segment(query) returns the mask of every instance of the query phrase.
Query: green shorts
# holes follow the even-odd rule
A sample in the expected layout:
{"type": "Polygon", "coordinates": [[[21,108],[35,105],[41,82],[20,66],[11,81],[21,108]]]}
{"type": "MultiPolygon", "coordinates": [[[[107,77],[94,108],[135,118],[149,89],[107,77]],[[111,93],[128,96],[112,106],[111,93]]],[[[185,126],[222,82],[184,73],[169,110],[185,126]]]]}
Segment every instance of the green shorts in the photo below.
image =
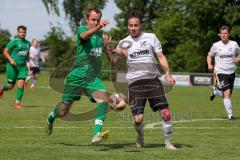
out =
{"type": "Polygon", "coordinates": [[[26,66],[14,66],[8,63],[6,68],[6,72],[7,78],[8,83],[14,84],[17,82],[15,81],[21,79],[25,80],[27,76],[27,70],[26,66]]]}
{"type": "Polygon", "coordinates": [[[94,102],[94,100],[92,96],[93,93],[100,90],[101,91],[106,91],[106,88],[102,81],[97,77],[93,76],[91,78],[87,76],[86,75],[86,70],[83,68],[76,68],[70,72],[67,76],[64,83],[65,85],[65,86],[62,99],[64,101],[73,101],[80,100],[81,97],[84,92],[90,100],[94,102]]]}

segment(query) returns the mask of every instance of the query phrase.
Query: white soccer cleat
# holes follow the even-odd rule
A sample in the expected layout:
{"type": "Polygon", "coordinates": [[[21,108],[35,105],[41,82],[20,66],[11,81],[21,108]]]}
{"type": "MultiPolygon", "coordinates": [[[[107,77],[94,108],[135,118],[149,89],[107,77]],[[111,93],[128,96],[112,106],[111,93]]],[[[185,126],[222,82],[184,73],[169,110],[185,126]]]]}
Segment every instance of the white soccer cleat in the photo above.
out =
{"type": "Polygon", "coordinates": [[[96,145],[96,144],[101,142],[105,140],[106,138],[110,136],[110,131],[108,130],[105,131],[101,133],[99,131],[92,139],[92,143],[96,145]]]}
{"type": "Polygon", "coordinates": [[[177,150],[177,149],[174,145],[169,142],[165,144],[165,149],[170,150],[177,150]]]}
{"type": "Polygon", "coordinates": [[[229,114],[228,116],[228,120],[234,120],[235,119],[232,114],[229,114]]]}
{"type": "Polygon", "coordinates": [[[30,89],[35,89],[35,85],[33,84],[31,84],[30,89]]]}

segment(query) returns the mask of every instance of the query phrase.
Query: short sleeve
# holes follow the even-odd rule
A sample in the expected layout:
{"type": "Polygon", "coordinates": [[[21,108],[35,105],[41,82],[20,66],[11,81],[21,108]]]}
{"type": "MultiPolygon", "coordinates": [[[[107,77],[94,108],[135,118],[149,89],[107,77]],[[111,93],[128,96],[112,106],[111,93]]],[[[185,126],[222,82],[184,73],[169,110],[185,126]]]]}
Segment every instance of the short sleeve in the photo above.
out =
{"type": "Polygon", "coordinates": [[[213,43],[212,47],[211,47],[209,52],[208,55],[213,56],[215,56],[217,52],[217,48],[213,43]]]}
{"type": "Polygon", "coordinates": [[[155,53],[163,52],[162,51],[162,47],[160,42],[154,33],[153,40],[153,48],[155,53]]]}
{"type": "Polygon", "coordinates": [[[117,46],[118,50],[119,48],[124,49],[128,49],[132,46],[132,42],[126,39],[124,39],[120,41],[117,46]]]}
{"type": "Polygon", "coordinates": [[[81,32],[82,33],[88,30],[88,28],[86,27],[79,27],[77,30],[77,40],[81,41],[81,37],[80,39],[81,32]]]}
{"type": "Polygon", "coordinates": [[[15,44],[15,40],[11,40],[7,45],[6,48],[11,52],[13,48],[14,48],[16,43],[15,44]]]}
{"type": "Polygon", "coordinates": [[[236,52],[235,53],[236,55],[240,55],[240,48],[237,42],[235,44],[236,52]]]}

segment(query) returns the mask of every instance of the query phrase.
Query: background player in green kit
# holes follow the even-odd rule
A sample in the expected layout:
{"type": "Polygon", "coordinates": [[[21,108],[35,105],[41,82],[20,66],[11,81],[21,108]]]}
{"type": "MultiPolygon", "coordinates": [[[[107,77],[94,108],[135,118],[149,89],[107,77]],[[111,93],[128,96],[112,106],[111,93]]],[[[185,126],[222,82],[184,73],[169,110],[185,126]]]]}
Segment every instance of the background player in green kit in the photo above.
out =
{"type": "Polygon", "coordinates": [[[63,95],[62,100],[53,110],[49,115],[46,122],[45,126],[45,130],[48,135],[51,135],[55,118],[63,117],[68,113],[71,106],[74,101],[80,100],[82,93],[86,94],[90,100],[97,103],[95,118],[95,124],[92,142],[94,144],[101,142],[110,132],[105,132],[101,133],[102,129],[103,121],[105,120],[108,103],[107,104],[108,99],[105,86],[100,79],[101,62],[103,47],[110,38],[99,29],[109,24],[108,20],[101,20],[102,14],[100,10],[95,8],[92,8],[87,10],[86,17],[87,27],[79,27],[77,30],[77,49],[72,68],[65,79],[64,83],[65,87],[63,95]]]}
{"type": "Polygon", "coordinates": [[[0,97],[4,96],[3,95],[3,92],[9,90],[13,89],[16,82],[17,80],[17,89],[16,104],[16,108],[22,108],[21,101],[23,96],[24,88],[24,82],[27,76],[26,63],[28,59],[29,51],[31,44],[30,42],[25,39],[26,35],[27,28],[24,26],[18,26],[17,30],[18,32],[18,37],[10,41],[7,45],[5,49],[3,54],[8,60],[6,70],[7,80],[8,82],[1,85],[0,88],[0,97]]]}

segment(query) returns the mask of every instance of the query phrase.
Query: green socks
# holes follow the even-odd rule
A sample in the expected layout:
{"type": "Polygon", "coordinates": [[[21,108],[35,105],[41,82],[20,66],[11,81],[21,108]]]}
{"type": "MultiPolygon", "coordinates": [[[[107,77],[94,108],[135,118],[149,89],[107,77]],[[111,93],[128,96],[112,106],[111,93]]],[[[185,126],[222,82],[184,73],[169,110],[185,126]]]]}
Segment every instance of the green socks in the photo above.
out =
{"type": "Polygon", "coordinates": [[[100,102],[102,103],[97,103],[97,106],[95,118],[95,124],[94,131],[93,135],[95,136],[99,131],[100,133],[102,129],[103,121],[104,121],[106,117],[106,113],[108,104],[107,102],[100,102]]]}
{"type": "Polygon", "coordinates": [[[49,123],[53,123],[55,119],[55,117],[56,119],[59,114],[59,111],[57,107],[55,108],[54,109],[48,116],[48,119],[49,123]]]}
{"type": "Polygon", "coordinates": [[[17,88],[16,102],[16,103],[20,103],[23,96],[24,88],[17,88]]]}
{"type": "Polygon", "coordinates": [[[9,90],[8,87],[8,86],[5,82],[2,86],[3,91],[5,91],[9,90]]]}

